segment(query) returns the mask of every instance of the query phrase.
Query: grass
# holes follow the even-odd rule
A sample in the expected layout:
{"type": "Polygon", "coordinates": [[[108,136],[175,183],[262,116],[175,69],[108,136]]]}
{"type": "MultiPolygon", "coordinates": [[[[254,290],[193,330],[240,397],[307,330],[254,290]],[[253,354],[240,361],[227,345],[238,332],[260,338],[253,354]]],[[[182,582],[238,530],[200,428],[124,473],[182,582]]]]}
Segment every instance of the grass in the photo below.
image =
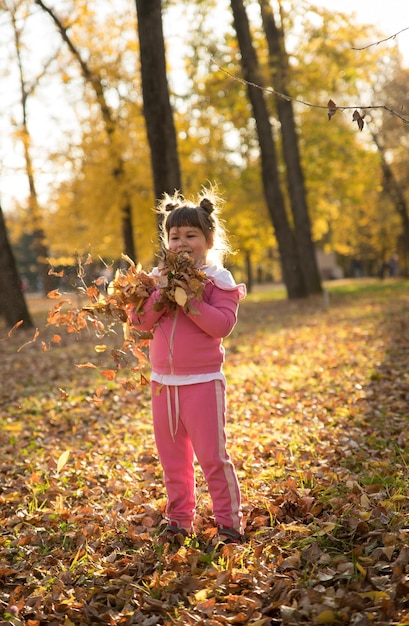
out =
{"type": "MultiPolygon", "coordinates": [[[[354,279],[343,279],[328,281],[324,281],[323,286],[324,292],[335,295],[372,294],[377,293],[386,295],[387,294],[409,289],[409,280],[402,278],[381,279],[375,278],[358,278],[354,279]]],[[[284,285],[279,284],[273,285],[267,284],[265,285],[255,285],[253,292],[249,293],[247,297],[247,301],[252,302],[266,302],[286,299],[287,295],[284,285]]]]}

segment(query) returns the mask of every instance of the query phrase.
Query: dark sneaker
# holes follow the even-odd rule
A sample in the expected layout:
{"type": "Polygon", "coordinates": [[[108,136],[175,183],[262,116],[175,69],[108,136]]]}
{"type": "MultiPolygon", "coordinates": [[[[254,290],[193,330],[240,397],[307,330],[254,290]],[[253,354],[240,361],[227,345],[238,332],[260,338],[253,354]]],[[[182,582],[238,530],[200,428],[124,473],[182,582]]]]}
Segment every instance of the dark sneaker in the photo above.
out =
{"type": "Polygon", "coordinates": [[[160,543],[167,544],[165,543],[183,545],[185,538],[189,536],[188,532],[185,528],[181,527],[175,522],[171,521],[166,525],[164,529],[159,535],[159,539],[160,543]]]}
{"type": "Polygon", "coordinates": [[[234,544],[241,545],[244,541],[244,535],[235,529],[234,528],[226,527],[220,525],[218,528],[218,532],[215,538],[218,543],[226,544],[234,544]]]}

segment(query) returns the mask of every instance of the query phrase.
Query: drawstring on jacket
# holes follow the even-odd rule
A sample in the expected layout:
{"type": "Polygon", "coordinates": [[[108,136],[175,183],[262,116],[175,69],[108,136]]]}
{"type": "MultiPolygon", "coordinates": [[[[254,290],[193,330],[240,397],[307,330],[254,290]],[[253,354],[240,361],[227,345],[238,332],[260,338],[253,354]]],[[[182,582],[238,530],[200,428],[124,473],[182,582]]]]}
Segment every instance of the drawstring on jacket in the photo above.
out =
{"type": "Polygon", "coordinates": [[[169,428],[171,435],[173,441],[175,441],[175,437],[178,429],[179,421],[179,400],[178,387],[176,386],[173,387],[175,391],[175,427],[173,421],[172,408],[170,387],[166,385],[168,414],[169,428]]]}

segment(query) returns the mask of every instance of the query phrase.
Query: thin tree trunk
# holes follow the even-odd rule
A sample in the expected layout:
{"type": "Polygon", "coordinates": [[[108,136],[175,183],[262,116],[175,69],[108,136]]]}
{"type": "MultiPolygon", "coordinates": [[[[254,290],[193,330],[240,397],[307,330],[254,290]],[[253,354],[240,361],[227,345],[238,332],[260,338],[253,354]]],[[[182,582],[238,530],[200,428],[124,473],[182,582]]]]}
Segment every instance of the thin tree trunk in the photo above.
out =
{"type": "Polygon", "coordinates": [[[23,138],[26,168],[29,184],[29,198],[28,200],[29,212],[32,224],[33,245],[36,256],[39,278],[40,276],[42,291],[46,294],[53,289],[53,283],[49,271],[48,248],[45,241],[45,234],[42,225],[43,221],[39,204],[35,185],[33,168],[32,163],[29,146],[28,144],[30,140],[26,124],[24,120],[23,138]]]}
{"type": "MultiPolygon", "coordinates": [[[[284,161],[286,166],[286,175],[290,200],[294,223],[297,246],[302,265],[308,292],[312,294],[322,292],[321,280],[311,232],[311,224],[308,210],[304,177],[302,167],[292,101],[278,96],[276,100],[278,117],[280,122],[284,161]]],[[[259,0],[263,24],[269,51],[269,62],[274,89],[285,95],[289,95],[287,86],[289,65],[284,42],[284,35],[282,27],[278,30],[269,0],[259,0]]]]}
{"type": "Polygon", "coordinates": [[[33,324],[28,310],[22,289],[22,285],[11,246],[8,239],[6,226],[2,210],[0,205],[0,312],[5,318],[8,325],[12,327],[20,321],[23,321],[23,329],[32,328],[33,324]]]}
{"type": "Polygon", "coordinates": [[[13,27],[16,52],[19,72],[20,88],[20,100],[22,112],[22,122],[21,133],[23,144],[26,170],[29,186],[29,191],[28,206],[33,238],[33,245],[36,256],[37,266],[43,292],[47,293],[52,289],[53,285],[49,272],[48,251],[41,212],[38,199],[35,183],[33,166],[30,149],[30,137],[27,118],[27,100],[34,89],[35,83],[31,87],[27,87],[24,75],[23,65],[21,55],[20,32],[17,24],[15,12],[11,9],[10,14],[13,27]]]}
{"type": "Polygon", "coordinates": [[[246,251],[245,256],[246,267],[247,279],[246,283],[247,285],[247,290],[250,294],[253,290],[254,282],[253,263],[252,265],[251,253],[248,251],[246,251]]]}
{"type": "Polygon", "coordinates": [[[176,134],[170,100],[166,70],[165,49],[163,33],[161,0],[136,0],[136,4],[140,50],[141,74],[143,98],[143,106],[151,157],[151,162],[154,184],[154,190],[157,201],[165,193],[173,194],[175,190],[181,190],[181,179],[176,134]]]}
{"type": "Polygon", "coordinates": [[[62,38],[79,64],[85,81],[93,88],[104,121],[110,149],[110,153],[112,164],[112,175],[118,186],[122,190],[121,207],[122,228],[123,242],[125,253],[137,263],[137,251],[134,238],[133,227],[132,204],[127,189],[126,185],[124,185],[125,175],[124,161],[115,148],[115,134],[117,127],[117,123],[107,102],[105,96],[102,80],[90,67],[72,41],[66,28],[53,10],[48,7],[40,0],[35,0],[35,3],[41,7],[51,18],[55,24],[62,38]]]}
{"type": "MultiPolygon", "coordinates": [[[[247,89],[256,124],[260,148],[263,188],[269,213],[276,235],[280,256],[283,278],[289,298],[307,297],[307,289],[301,266],[294,234],[289,224],[284,199],[281,188],[276,151],[272,127],[270,123],[269,115],[262,90],[248,83],[247,89]]],[[[242,0],[231,0],[231,4],[235,28],[241,53],[243,77],[249,83],[253,83],[262,86],[262,80],[255,51],[253,46],[247,14],[242,0]]]]}

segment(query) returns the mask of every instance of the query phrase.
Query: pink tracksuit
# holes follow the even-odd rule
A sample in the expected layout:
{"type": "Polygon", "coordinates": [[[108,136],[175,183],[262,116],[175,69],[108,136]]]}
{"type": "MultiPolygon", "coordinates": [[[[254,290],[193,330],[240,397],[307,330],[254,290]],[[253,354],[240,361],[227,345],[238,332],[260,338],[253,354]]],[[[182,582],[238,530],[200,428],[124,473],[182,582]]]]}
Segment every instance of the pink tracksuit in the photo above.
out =
{"type": "Polygon", "coordinates": [[[216,524],[241,530],[240,493],[236,473],[226,449],[225,420],[225,383],[222,367],[224,360],[223,338],[230,334],[237,320],[238,301],[245,296],[246,290],[243,284],[236,285],[229,271],[213,266],[202,267],[209,279],[205,286],[202,301],[192,303],[199,314],[186,314],[180,306],[175,313],[164,310],[158,312],[153,309],[153,305],[160,295],[158,290],[153,293],[139,313],[130,315],[131,322],[140,330],[154,330],[150,346],[150,358],[152,369],[152,407],[155,438],[163,470],[168,499],[167,515],[170,520],[185,528],[189,528],[194,520],[196,503],[195,490],[194,456],[201,467],[211,495],[216,524]]]}

